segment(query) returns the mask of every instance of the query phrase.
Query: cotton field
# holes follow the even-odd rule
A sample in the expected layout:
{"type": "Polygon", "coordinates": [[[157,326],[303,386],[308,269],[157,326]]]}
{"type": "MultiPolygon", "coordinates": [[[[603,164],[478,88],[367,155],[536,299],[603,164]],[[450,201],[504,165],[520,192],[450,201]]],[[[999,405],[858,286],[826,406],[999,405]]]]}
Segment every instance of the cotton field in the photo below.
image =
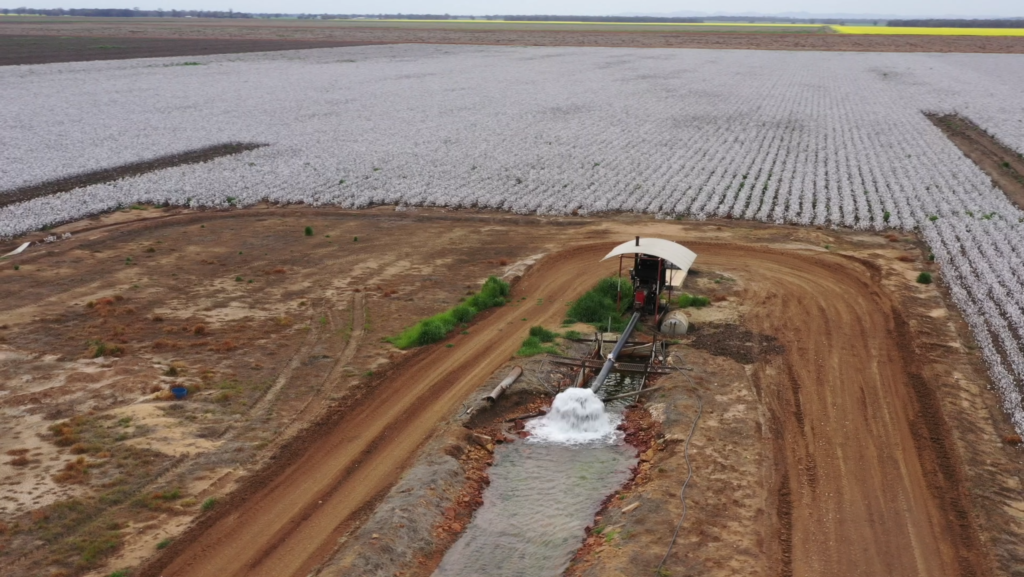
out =
{"type": "Polygon", "coordinates": [[[1021,392],[1024,388],[1024,251],[1022,213],[922,114],[959,112],[1019,152],[1024,145],[1024,57],[1012,55],[887,54],[693,50],[379,46],[195,58],[135,60],[0,68],[0,189],[8,191],[57,178],[227,142],[266,143],[266,147],[206,163],[169,169],[104,185],[97,185],[0,209],[0,237],[10,237],[47,225],[138,202],[216,206],[247,205],[262,201],[362,207],[378,204],[484,207],[527,213],[630,211],[701,219],[726,216],[770,222],[872,229],[921,227],[943,267],[943,277],[975,332],[1016,427],[1024,434],[1021,392]]]}

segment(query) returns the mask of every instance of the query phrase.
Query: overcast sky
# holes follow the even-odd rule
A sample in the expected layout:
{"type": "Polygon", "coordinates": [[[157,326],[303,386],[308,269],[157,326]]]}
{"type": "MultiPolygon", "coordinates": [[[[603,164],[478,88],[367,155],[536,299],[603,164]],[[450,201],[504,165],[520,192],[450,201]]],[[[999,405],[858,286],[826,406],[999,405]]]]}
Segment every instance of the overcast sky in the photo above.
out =
{"type": "Polygon", "coordinates": [[[320,0],[0,0],[0,5],[12,8],[19,6],[38,8],[73,8],[98,7],[158,9],[182,9],[233,10],[246,12],[325,13],[443,13],[473,15],[498,14],[551,14],[612,15],[628,13],[660,14],[692,11],[712,14],[808,12],[814,14],[855,14],[925,16],[1024,16],[1024,0],[619,0],[348,0],[344,1],[320,0]]]}

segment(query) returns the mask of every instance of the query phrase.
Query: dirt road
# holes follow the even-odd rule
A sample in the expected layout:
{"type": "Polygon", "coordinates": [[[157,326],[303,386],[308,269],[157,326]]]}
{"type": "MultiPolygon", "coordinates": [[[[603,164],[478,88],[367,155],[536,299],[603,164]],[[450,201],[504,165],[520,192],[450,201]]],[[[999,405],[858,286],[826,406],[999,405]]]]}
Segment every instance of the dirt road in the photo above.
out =
{"type": "MultiPolygon", "coordinates": [[[[777,487],[781,575],[987,575],[978,540],[960,484],[957,459],[928,385],[917,381],[899,340],[901,321],[865,266],[832,254],[785,253],[742,246],[687,243],[700,255],[700,266],[733,272],[746,283],[743,296],[754,308],[749,320],[758,331],[776,336],[788,347],[783,361],[762,365],[756,378],[776,420],[777,487]]],[[[328,554],[349,518],[391,485],[431,430],[516,350],[530,325],[560,322],[566,302],[615,268],[614,264],[596,265],[611,242],[569,249],[539,263],[512,292],[515,304],[498,309],[473,325],[469,334],[454,337],[451,349],[440,345],[418,352],[381,383],[375,394],[351,409],[337,427],[320,437],[304,454],[230,515],[222,518],[166,565],[158,561],[143,573],[170,576],[304,575],[328,554]]]]}
{"type": "Polygon", "coordinates": [[[754,307],[747,318],[753,329],[779,338],[788,351],[779,359],[758,366],[755,378],[775,420],[778,517],[782,554],[781,575],[982,575],[988,573],[962,487],[956,455],[933,391],[915,372],[902,319],[868,267],[837,255],[806,256],[728,247],[696,249],[704,261],[747,280],[743,299],[754,307]]]}
{"type": "Polygon", "coordinates": [[[248,500],[244,508],[221,520],[161,573],[167,577],[183,575],[256,576],[304,575],[332,549],[345,520],[395,481],[406,463],[439,422],[461,403],[466,396],[515,353],[531,325],[560,322],[566,302],[604,275],[614,272],[614,265],[593,266],[608,249],[605,245],[569,251],[541,264],[516,287],[513,298],[527,297],[520,305],[503,307],[472,326],[470,334],[454,337],[451,349],[439,345],[422,353],[381,384],[372,398],[357,408],[271,484],[248,500]]]}

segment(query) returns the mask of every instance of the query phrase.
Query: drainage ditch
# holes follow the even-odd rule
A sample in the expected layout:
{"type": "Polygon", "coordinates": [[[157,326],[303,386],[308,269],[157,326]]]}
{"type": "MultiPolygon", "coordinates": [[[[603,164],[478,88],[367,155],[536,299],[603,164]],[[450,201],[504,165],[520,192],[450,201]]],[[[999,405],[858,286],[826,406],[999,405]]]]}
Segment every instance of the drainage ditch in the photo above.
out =
{"type": "MultiPolygon", "coordinates": [[[[435,573],[434,577],[509,577],[527,575],[541,577],[561,575],[569,565],[606,497],[619,489],[628,481],[637,462],[635,449],[624,442],[622,432],[617,429],[625,407],[633,401],[632,397],[610,401],[607,407],[588,389],[569,389],[558,396],[548,415],[533,420],[527,426],[530,436],[523,440],[498,446],[494,454],[494,463],[488,471],[490,483],[483,495],[483,503],[464,532],[446,553],[435,573]]],[[[601,392],[608,397],[636,391],[642,383],[641,377],[629,374],[611,373],[601,392]]]]}

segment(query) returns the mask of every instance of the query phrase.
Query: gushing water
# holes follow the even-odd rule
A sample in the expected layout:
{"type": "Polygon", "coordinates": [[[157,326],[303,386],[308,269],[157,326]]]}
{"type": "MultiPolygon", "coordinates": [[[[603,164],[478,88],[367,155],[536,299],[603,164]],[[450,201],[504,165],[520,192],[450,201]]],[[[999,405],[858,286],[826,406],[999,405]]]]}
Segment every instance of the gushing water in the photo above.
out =
{"type": "MultiPolygon", "coordinates": [[[[616,430],[621,418],[616,410],[609,412],[594,392],[586,388],[572,388],[557,394],[548,415],[528,422],[527,429],[531,434],[526,441],[500,445],[495,452],[495,464],[489,471],[491,483],[484,493],[484,503],[458,541],[450,548],[433,577],[556,577],[564,572],[585,536],[585,527],[591,523],[605,496],[615,491],[630,477],[630,467],[636,464],[635,450],[622,442],[622,433],[616,430]]],[[[631,384],[620,378],[617,384],[627,387],[631,384]]]]}
{"type": "Polygon", "coordinates": [[[622,417],[606,412],[604,403],[590,388],[570,388],[556,395],[548,415],[530,421],[527,425],[531,442],[549,442],[565,444],[573,444],[603,442],[611,442],[616,440],[618,422],[622,417]]]}

